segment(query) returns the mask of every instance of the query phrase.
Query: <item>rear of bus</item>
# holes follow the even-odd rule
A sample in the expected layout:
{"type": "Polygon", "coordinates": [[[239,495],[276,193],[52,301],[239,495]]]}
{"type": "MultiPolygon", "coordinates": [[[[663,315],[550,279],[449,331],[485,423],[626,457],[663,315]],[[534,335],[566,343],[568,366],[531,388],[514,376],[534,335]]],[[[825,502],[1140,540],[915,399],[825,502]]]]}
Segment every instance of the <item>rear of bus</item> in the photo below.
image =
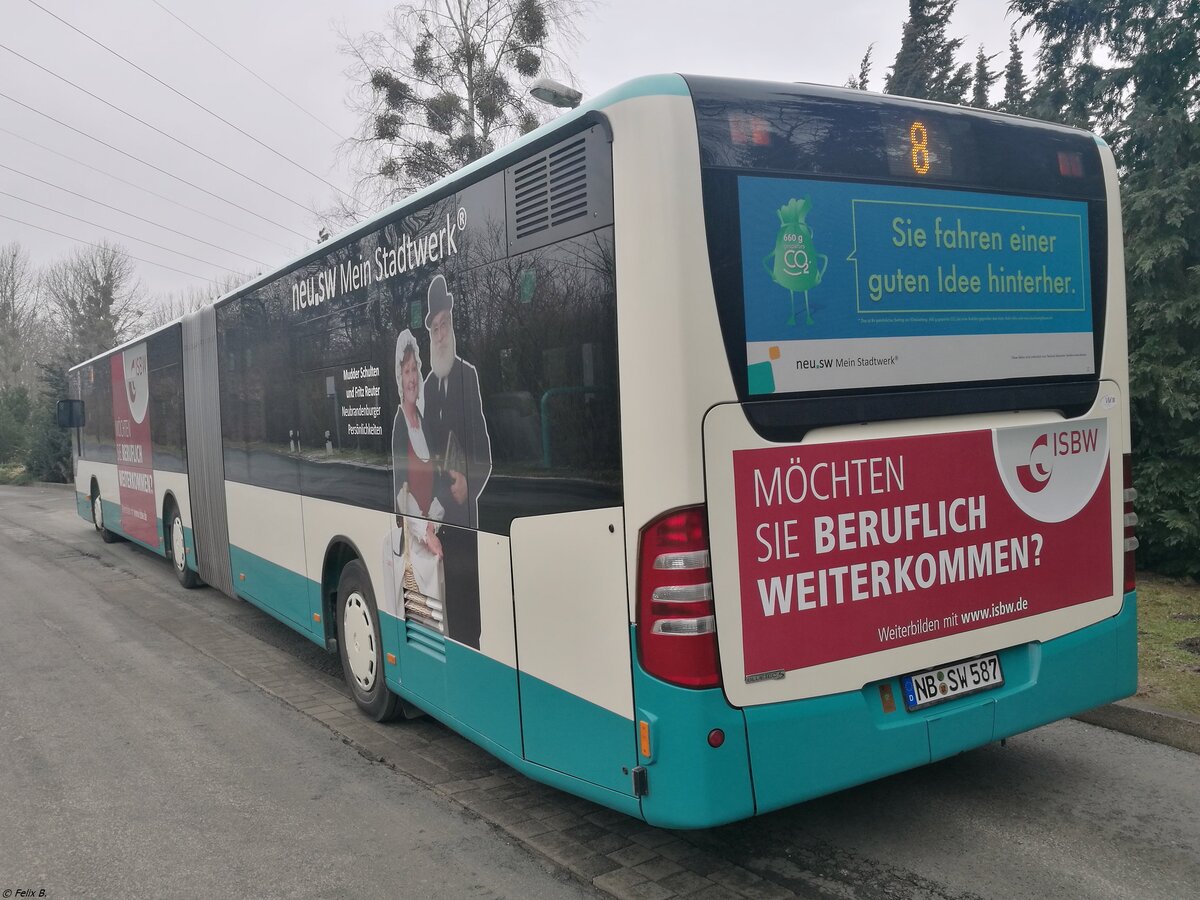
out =
{"type": "Polygon", "coordinates": [[[1136,688],[1136,639],[1123,258],[1115,171],[1110,151],[1088,133],[1013,117],[838,89],[687,77],[691,122],[679,97],[653,114],[669,165],[641,148],[640,175],[622,141],[624,118],[614,114],[614,158],[627,517],[638,555],[630,580],[643,815],[656,825],[703,826],[761,813],[944,758],[1131,694],[1136,688]]]}

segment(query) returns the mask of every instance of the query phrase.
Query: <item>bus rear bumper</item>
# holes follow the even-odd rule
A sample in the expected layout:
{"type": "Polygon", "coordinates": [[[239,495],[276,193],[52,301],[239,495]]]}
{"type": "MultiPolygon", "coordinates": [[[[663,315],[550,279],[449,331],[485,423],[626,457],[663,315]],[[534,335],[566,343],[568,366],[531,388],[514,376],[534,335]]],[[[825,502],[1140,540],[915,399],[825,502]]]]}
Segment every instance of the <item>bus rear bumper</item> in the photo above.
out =
{"type": "Polygon", "coordinates": [[[710,827],[781,808],[936,761],[1133,694],[1137,685],[1136,592],[1129,592],[1117,616],[1051,641],[1017,646],[998,652],[1006,683],[1002,687],[911,713],[905,710],[898,678],[870,684],[858,691],[818,698],[739,709],[729,706],[721,690],[691,690],[670,686],[645,673],[634,654],[636,718],[649,724],[651,756],[640,758],[647,771],[648,792],[641,799],[641,813],[650,824],[676,828],[710,827]],[[705,739],[713,727],[723,730],[725,742],[714,750],[705,739]],[[885,712],[880,686],[889,685],[895,702],[893,712],[885,712]]]}
{"type": "Polygon", "coordinates": [[[866,686],[860,691],[792,703],[745,709],[757,814],[770,811],[963,752],[1133,694],[1137,685],[1136,591],[1125,595],[1120,614],[1049,642],[1020,645],[998,653],[1006,682],[999,688],[910,713],[904,709],[899,678],[866,686]],[[894,712],[884,712],[880,687],[889,684],[896,704],[894,712]]]}

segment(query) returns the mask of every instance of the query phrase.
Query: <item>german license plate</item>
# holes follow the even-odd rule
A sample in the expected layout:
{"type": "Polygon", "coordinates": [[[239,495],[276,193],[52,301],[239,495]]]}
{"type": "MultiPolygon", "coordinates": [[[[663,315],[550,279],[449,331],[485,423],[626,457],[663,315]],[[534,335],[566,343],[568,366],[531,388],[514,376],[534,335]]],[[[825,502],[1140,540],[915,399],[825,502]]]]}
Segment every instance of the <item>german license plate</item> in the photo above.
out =
{"type": "Polygon", "coordinates": [[[959,697],[998,687],[1004,683],[1001,667],[996,654],[951,664],[917,673],[903,676],[901,680],[907,711],[914,711],[959,697]]]}

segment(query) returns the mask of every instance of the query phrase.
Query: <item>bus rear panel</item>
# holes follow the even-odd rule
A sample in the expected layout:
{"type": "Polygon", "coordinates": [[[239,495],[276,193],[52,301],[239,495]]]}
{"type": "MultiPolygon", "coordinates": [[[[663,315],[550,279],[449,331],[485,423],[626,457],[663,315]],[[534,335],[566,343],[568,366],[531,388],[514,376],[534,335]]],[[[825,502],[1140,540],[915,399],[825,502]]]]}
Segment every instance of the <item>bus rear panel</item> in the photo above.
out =
{"type": "MultiPolygon", "coordinates": [[[[1086,133],[1012,117],[844,90],[688,77],[695,114],[712,313],[735,396],[713,399],[680,438],[703,448],[703,502],[668,511],[643,527],[636,590],[637,715],[662,742],[653,747],[643,811],[655,823],[687,827],[761,813],[959,753],[1130,694],[1136,689],[1136,617],[1127,535],[1129,433],[1121,233],[1114,165],[1107,147],[1086,133]]],[[[684,380],[704,381],[715,359],[686,356],[684,380]]]]}

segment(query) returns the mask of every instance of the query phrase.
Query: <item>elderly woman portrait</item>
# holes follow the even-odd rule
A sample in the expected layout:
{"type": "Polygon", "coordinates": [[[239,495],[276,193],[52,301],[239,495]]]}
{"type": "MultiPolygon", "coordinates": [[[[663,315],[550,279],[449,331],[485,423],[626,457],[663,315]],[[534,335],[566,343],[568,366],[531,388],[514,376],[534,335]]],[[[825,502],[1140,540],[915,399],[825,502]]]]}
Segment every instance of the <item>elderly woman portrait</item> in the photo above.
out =
{"type": "Polygon", "coordinates": [[[396,347],[396,377],[401,400],[394,422],[392,439],[393,477],[397,518],[403,532],[403,602],[406,615],[440,631],[444,631],[444,572],[442,544],[438,535],[445,512],[440,501],[434,495],[434,484],[437,473],[424,427],[424,390],[419,346],[413,333],[406,329],[399,334],[396,347]]]}

